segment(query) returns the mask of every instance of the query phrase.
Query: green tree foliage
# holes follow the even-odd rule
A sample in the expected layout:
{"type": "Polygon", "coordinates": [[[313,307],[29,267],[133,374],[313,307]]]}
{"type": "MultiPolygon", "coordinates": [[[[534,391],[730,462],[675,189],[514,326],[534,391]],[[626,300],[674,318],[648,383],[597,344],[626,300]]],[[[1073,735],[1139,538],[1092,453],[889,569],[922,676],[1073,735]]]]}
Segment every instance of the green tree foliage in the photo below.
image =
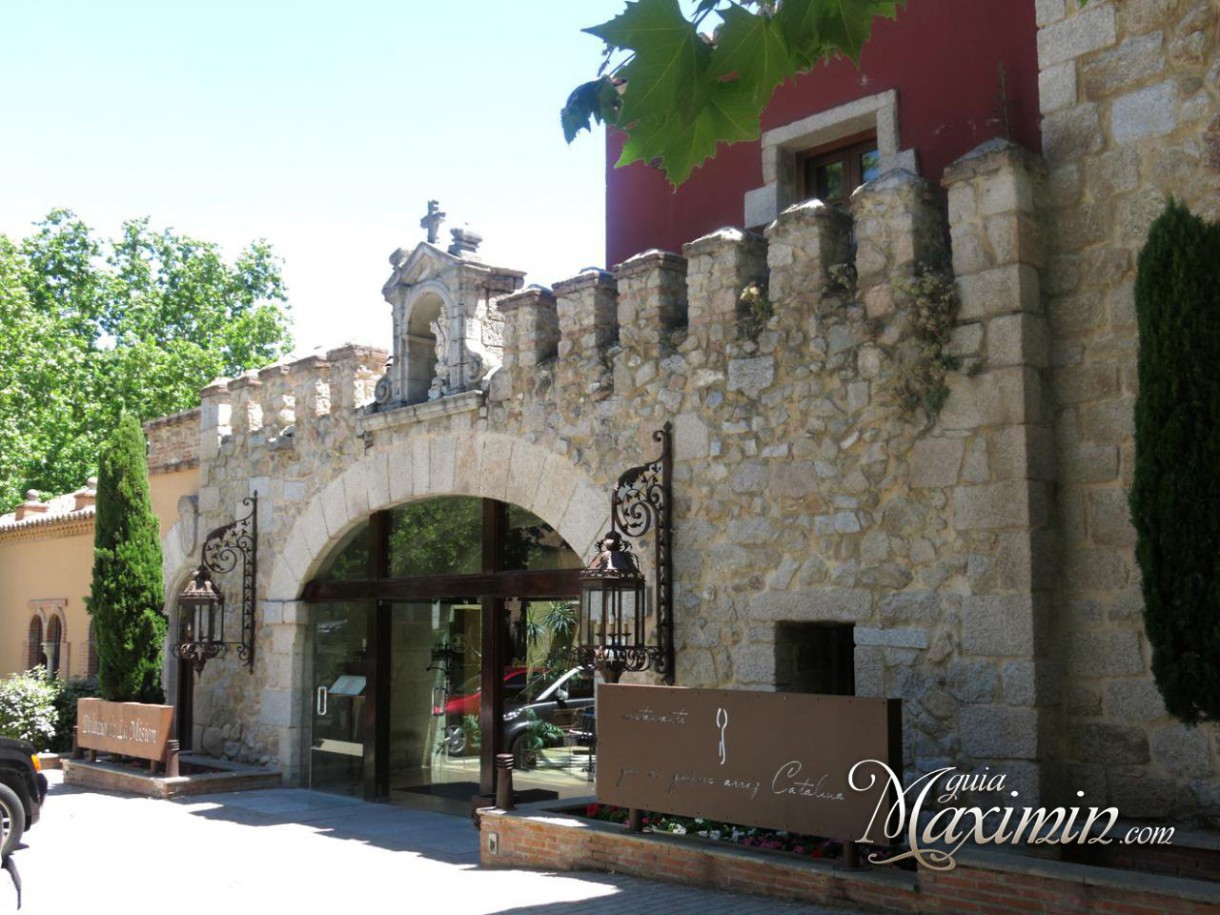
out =
{"type": "Polygon", "coordinates": [[[101,697],[113,701],[161,702],[164,696],[160,685],[161,655],[167,624],[163,611],[162,559],[157,518],[152,511],[148,485],[144,434],[135,416],[124,414],[109,439],[104,443],[100,456],[96,508],[93,574],[88,609],[93,618],[99,666],[98,681],[101,697]]]}
{"type": "Polygon", "coordinates": [[[1173,201],[1153,224],[1138,263],[1136,306],[1139,331],[1138,396],[1135,407],[1135,463],[1130,505],[1137,536],[1136,556],[1142,575],[1145,626],[1152,649],[1152,670],[1169,712],[1187,723],[1220,717],[1220,552],[1220,375],[1215,368],[1220,364],[1220,224],[1207,224],[1173,201]]]}
{"type": "Polygon", "coordinates": [[[253,243],[227,265],[217,246],[168,231],[153,231],[146,220],[127,221],[116,239],[102,241],[70,211],[55,210],[20,243],[0,235],[0,441],[0,511],[12,507],[29,488],[61,494],[78,488],[96,467],[98,449],[125,410],[144,420],[186,409],[198,403],[198,390],[216,377],[237,374],[273,361],[289,349],[285,295],[277,260],[265,242],[253,243]]]}

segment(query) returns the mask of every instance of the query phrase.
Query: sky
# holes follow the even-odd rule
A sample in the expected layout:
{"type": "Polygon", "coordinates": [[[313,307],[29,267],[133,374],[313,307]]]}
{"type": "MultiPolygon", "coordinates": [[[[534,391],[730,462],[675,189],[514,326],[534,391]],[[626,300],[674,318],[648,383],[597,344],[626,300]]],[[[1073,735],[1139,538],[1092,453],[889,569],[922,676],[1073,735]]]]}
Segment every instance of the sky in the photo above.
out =
{"type": "Polygon", "coordinates": [[[425,240],[419,222],[432,198],[447,215],[440,240],[448,245],[450,228],[465,226],[483,236],[483,262],[527,271],[526,282],[550,285],[604,260],[604,132],[584,133],[571,147],[565,143],[557,115],[570,89],[596,75],[602,43],[580,30],[618,15],[624,0],[469,0],[465,2],[217,0],[196,4],[141,0],[0,0],[0,233],[20,239],[53,207],[69,208],[104,236],[114,235],[125,218],[149,217],[152,226],[219,243],[231,260],[251,240],[266,239],[283,261],[298,356],[351,341],[390,347],[390,311],[379,290],[390,275],[389,254],[425,240]]]}

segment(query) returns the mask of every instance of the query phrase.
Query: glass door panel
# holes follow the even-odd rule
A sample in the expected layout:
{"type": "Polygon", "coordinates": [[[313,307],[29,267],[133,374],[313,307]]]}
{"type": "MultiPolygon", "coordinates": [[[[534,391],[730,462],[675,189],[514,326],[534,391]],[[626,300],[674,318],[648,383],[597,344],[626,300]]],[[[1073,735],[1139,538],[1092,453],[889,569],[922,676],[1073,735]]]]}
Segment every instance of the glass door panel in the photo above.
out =
{"type": "Polygon", "coordinates": [[[362,793],[364,748],[364,708],[368,691],[368,643],[367,628],[368,606],[364,601],[311,604],[312,671],[308,682],[312,683],[310,700],[312,719],[311,742],[309,750],[309,783],[312,788],[329,792],[358,796],[362,793]]]}
{"type": "Polygon", "coordinates": [[[446,798],[467,803],[478,791],[479,775],[482,639],[482,610],[478,599],[456,599],[396,602],[391,605],[391,648],[389,712],[389,786],[391,795],[405,794],[446,798]]]}
{"type": "Polygon", "coordinates": [[[572,664],[569,653],[576,625],[576,600],[524,600],[506,601],[512,658],[504,669],[505,699],[503,722],[503,746],[514,755],[514,788],[528,800],[589,795],[593,789],[595,754],[594,694],[592,677],[572,664]]]}

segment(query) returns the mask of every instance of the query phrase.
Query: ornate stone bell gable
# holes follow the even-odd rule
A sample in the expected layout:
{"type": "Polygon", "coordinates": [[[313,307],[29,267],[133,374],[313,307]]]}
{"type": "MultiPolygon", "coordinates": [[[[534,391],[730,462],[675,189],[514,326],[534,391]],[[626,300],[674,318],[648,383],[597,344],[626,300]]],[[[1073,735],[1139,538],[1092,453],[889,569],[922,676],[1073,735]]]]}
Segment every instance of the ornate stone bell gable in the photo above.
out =
{"type": "Polygon", "coordinates": [[[379,409],[425,402],[483,387],[501,363],[503,321],[495,302],[496,298],[516,291],[523,283],[524,272],[488,266],[444,251],[425,241],[409,252],[399,249],[389,258],[394,271],[382,291],[393,310],[393,365],[378,388],[379,409]]]}

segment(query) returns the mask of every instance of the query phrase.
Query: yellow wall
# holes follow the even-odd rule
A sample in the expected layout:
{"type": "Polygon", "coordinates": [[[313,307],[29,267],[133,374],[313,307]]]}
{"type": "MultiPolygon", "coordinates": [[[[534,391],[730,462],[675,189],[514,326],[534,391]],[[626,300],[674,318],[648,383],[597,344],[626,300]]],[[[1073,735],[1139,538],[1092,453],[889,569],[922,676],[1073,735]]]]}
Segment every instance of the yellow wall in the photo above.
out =
{"type": "MultiPolygon", "coordinates": [[[[30,621],[35,612],[32,602],[64,600],[64,643],[60,646],[60,676],[86,675],[88,660],[88,633],[91,618],[85,609],[84,598],[89,592],[92,568],[93,528],[91,518],[88,523],[69,522],[71,534],[57,534],[54,523],[17,535],[0,533],[0,676],[25,670],[28,665],[28,634],[30,621]]],[[[178,518],[178,501],[181,496],[197,493],[198,487],[198,468],[150,475],[150,490],[154,511],[159,519],[162,539],[178,518]]]]}
{"type": "Polygon", "coordinates": [[[164,538],[169,529],[178,521],[178,502],[181,496],[197,494],[199,486],[199,472],[197,466],[190,469],[172,472],[151,474],[149,479],[150,493],[154,512],[160,520],[160,536],[164,538]]]}
{"type": "Polygon", "coordinates": [[[90,618],[82,600],[89,591],[92,565],[93,533],[91,524],[85,533],[45,539],[0,540],[0,676],[27,669],[28,627],[32,616],[31,601],[66,599],[63,613],[65,625],[60,652],[60,673],[72,676],[85,674],[87,665],[87,649],[90,618]]]}

